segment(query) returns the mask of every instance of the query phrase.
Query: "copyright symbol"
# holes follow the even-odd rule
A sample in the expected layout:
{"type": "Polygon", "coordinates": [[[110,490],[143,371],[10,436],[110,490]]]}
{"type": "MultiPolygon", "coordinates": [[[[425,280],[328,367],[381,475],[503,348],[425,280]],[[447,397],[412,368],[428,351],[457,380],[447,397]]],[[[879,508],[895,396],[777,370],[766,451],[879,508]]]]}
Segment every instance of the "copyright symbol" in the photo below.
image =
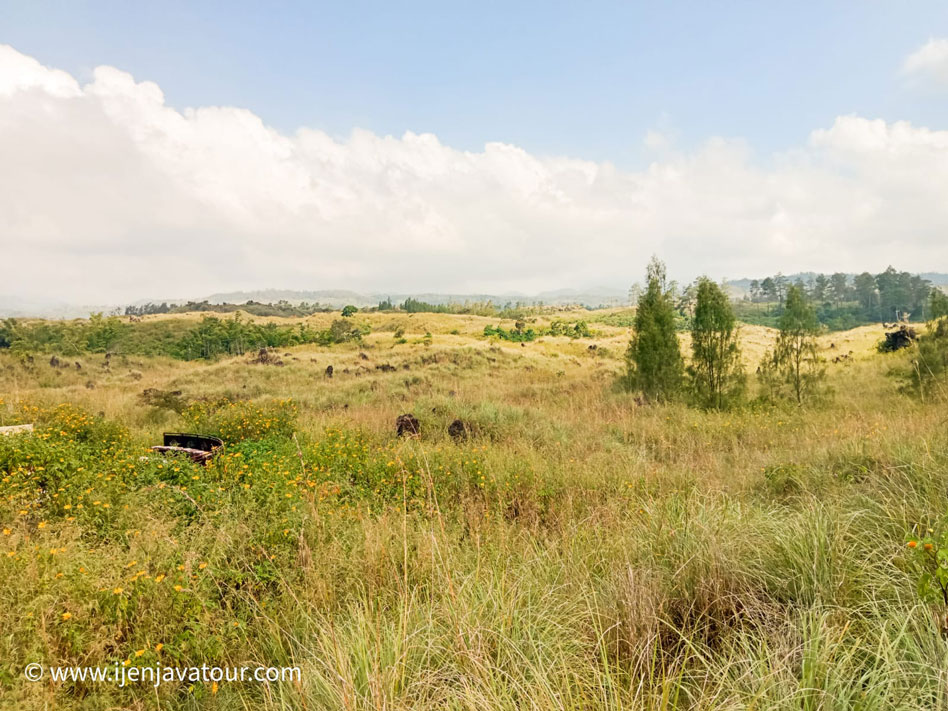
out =
{"type": "Polygon", "coordinates": [[[38,663],[32,663],[27,665],[24,671],[24,676],[28,681],[35,682],[42,679],[44,672],[43,664],[38,663]]]}

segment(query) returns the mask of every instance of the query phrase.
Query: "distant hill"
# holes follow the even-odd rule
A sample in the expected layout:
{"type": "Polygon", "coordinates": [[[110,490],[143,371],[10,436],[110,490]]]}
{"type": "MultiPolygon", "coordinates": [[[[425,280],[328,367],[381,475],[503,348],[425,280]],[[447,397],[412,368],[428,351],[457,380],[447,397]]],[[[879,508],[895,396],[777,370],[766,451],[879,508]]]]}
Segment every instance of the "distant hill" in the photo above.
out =
{"type": "Polygon", "coordinates": [[[294,290],[267,289],[263,290],[216,293],[193,301],[207,301],[215,304],[226,303],[239,304],[251,301],[259,303],[275,303],[282,301],[297,304],[302,302],[315,303],[341,307],[350,304],[360,307],[378,304],[378,299],[372,295],[359,293],[348,290],[294,290]]]}
{"type": "MultiPolygon", "coordinates": [[[[455,294],[436,292],[397,293],[393,292],[359,292],[341,289],[311,290],[270,289],[214,293],[209,296],[186,299],[140,299],[130,305],[141,306],[149,303],[177,305],[191,301],[200,302],[242,304],[251,301],[259,303],[276,303],[282,300],[296,305],[302,302],[315,303],[339,309],[349,304],[362,308],[376,305],[386,298],[397,304],[410,297],[431,304],[490,302],[499,305],[518,303],[526,305],[543,304],[553,306],[577,305],[591,308],[624,306],[628,305],[628,289],[600,286],[583,289],[564,289],[545,291],[534,295],[512,292],[493,294],[485,293],[455,294]]],[[[128,304],[73,304],[38,298],[25,298],[0,294],[0,317],[18,317],[75,318],[88,316],[92,312],[121,313],[128,304]]],[[[748,294],[752,278],[728,280],[726,284],[733,299],[739,299],[748,294]]],[[[937,286],[948,289],[948,274],[934,272],[920,274],[937,286]]],[[[816,276],[814,271],[785,275],[791,281],[801,278],[805,281],[816,276]]]]}
{"type": "Polygon", "coordinates": [[[575,289],[564,289],[529,295],[514,292],[497,294],[482,293],[456,294],[429,292],[400,293],[388,292],[361,293],[347,290],[316,290],[310,291],[269,289],[265,290],[218,293],[195,301],[207,300],[211,303],[232,303],[237,304],[253,301],[261,303],[275,303],[281,300],[296,304],[301,302],[318,303],[336,307],[340,307],[350,304],[360,307],[377,305],[382,300],[389,299],[394,303],[400,303],[409,298],[433,304],[466,303],[491,301],[496,304],[515,303],[529,304],[568,305],[575,304],[592,307],[626,305],[628,298],[626,290],[606,287],[597,287],[585,290],[575,289]]]}
{"type": "Polygon", "coordinates": [[[72,304],[38,298],[24,298],[0,294],[0,318],[16,318],[37,317],[65,319],[88,317],[90,313],[99,312],[108,312],[115,307],[98,304],[72,304]]]}

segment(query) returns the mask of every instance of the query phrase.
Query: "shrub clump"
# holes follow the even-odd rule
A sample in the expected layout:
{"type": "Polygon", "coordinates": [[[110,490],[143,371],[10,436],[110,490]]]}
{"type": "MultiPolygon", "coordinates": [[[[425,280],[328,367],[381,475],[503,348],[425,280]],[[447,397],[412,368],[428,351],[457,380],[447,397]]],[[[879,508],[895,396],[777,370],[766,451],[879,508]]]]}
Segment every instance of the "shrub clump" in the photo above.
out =
{"type": "Polygon", "coordinates": [[[273,437],[288,438],[294,434],[299,409],[292,400],[282,400],[259,403],[224,400],[202,401],[191,404],[184,412],[183,416],[189,428],[196,432],[219,436],[226,444],[248,440],[259,440],[273,437]]]}

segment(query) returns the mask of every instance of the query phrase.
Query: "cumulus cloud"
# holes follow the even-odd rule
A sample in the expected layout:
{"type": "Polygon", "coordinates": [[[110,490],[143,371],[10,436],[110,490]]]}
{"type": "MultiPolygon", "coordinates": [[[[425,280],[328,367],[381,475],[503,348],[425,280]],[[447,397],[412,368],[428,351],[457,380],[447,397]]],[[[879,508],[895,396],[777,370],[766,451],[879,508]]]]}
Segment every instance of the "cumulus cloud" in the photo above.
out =
{"type": "Polygon", "coordinates": [[[939,83],[948,84],[948,38],[933,38],[906,58],[903,64],[903,70],[905,74],[923,76],[935,79],[939,83]]]}
{"type": "Polygon", "coordinates": [[[741,140],[713,138],[695,152],[681,152],[664,143],[660,159],[638,172],[570,157],[538,157],[510,144],[490,143],[475,152],[453,149],[429,134],[382,136],[356,129],[343,140],[305,127],[288,136],[269,127],[254,113],[234,107],[201,107],[180,111],[166,105],[160,88],[112,67],[99,67],[85,85],[8,47],[0,47],[0,245],[3,255],[1,294],[50,294],[73,302],[124,301],[145,297],[196,296],[222,289],[279,288],[344,288],[401,291],[523,291],[597,284],[625,285],[637,279],[651,253],[662,255],[676,277],[758,275],[775,271],[883,269],[889,262],[913,270],[948,266],[948,200],[948,132],[851,116],[841,117],[796,150],[760,158],[741,140]]]}

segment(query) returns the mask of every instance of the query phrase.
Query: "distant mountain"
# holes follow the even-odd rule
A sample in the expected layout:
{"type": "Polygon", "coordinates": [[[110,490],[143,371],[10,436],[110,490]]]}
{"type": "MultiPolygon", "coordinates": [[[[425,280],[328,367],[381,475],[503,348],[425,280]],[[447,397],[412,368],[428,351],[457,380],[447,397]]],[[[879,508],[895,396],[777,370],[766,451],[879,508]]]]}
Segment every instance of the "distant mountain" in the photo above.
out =
{"type": "Polygon", "coordinates": [[[380,301],[388,299],[397,304],[411,298],[433,304],[492,302],[497,305],[516,304],[534,305],[540,303],[553,306],[576,305],[591,307],[627,305],[626,290],[604,287],[586,289],[564,289],[544,292],[533,296],[520,293],[491,294],[487,293],[453,294],[433,292],[423,293],[398,293],[392,292],[362,293],[349,290],[299,290],[271,289],[214,293],[208,296],[189,299],[143,299],[120,305],[81,305],[0,295],[0,317],[26,317],[71,318],[87,317],[91,312],[122,313],[127,305],[142,306],[148,303],[178,305],[192,301],[199,302],[241,304],[251,301],[262,303],[275,303],[281,301],[297,304],[302,302],[317,303],[337,309],[349,304],[359,307],[376,306],[380,301]]]}
{"type": "Polygon", "coordinates": [[[302,302],[315,303],[341,307],[350,304],[361,307],[375,305],[379,302],[375,296],[347,290],[316,290],[312,291],[294,290],[267,289],[263,290],[227,292],[213,294],[203,298],[193,299],[193,301],[206,301],[217,304],[224,303],[240,304],[250,301],[261,303],[276,303],[280,301],[286,301],[293,304],[297,304],[302,302]]]}
{"type": "MultiPolygon", "coordinates": [[[[241,304],[251,301],[262,303],[275,303],[281,301],[297,304],[301,302],[316,303],[339,309],[349,304],[361,307],[374,306],[386,298],[397,304],[410,297],[428,303],[437,304],[485,302],[490,301],[497,305],[513,304],[562,306],[611,307],[628,305],[628,291],[620,288],[599,286],[582,289],[571,288],[545,291],[534,295],[512,292],[496,294],[480,293],[469,294],[372,292],[366,293],[340,289],[330,290],[301,290],[271,289],[215,293],[205,297],[186,299],[143,299],[133,302],[136,307],[150,303],[178,305],[188,301],[241,304]]],[[[122,313],[127,304],[72,304],[39,298],[25,298],[0,294],[0,317],[18,317],[75,318],[86,317],[92,312],[122,313]]],[[[728,291],[733,298],[741,298],[749,292],[751,277],[726,281],[728,291]]],[[[930,272],[919,275],[942,288],[948,288],[948,273],[930,272]]],[[[805,282],[817,275],[813,271],[785,275],[791,282],[801,277],[805,282]]]]}
{"type": "Polygon", "coordinates": [[[628,299],[626,290],[604,287],[585,289],[564,289],[529,295],[513,292],[494,294],[485,293],[455,294],[432,292],[398,293],[390,292],[362,293],[344,290],[322,290],[306,291],[269,289],[265,290],[218,293],[196,301],[206,300],[212,303],[231,303],[238,304],[254,301],[264,303],[274,303],[282,300],[295,304],[302,302],[317,303],[338,307],[350,304],[360,307],[377,305],[380,301],[388,299],[395,303],[400,303],[409,298],[433,304],[466,303],[491,301],[496,304],[517,303],[526,304],[571,305],[575,304],[592,307],[626,304],[628,299]]]}
{"type": "Polygon", "coordinates": [[[33,298],[25,298],[0,294],[0,318],[16,318],[37,317],[65,319],[88,317],[90,313],[102,312],[107,313],[115,307],[101,304],[84,305],[80,304],[70,304],[56,301],[33,298]]]}

